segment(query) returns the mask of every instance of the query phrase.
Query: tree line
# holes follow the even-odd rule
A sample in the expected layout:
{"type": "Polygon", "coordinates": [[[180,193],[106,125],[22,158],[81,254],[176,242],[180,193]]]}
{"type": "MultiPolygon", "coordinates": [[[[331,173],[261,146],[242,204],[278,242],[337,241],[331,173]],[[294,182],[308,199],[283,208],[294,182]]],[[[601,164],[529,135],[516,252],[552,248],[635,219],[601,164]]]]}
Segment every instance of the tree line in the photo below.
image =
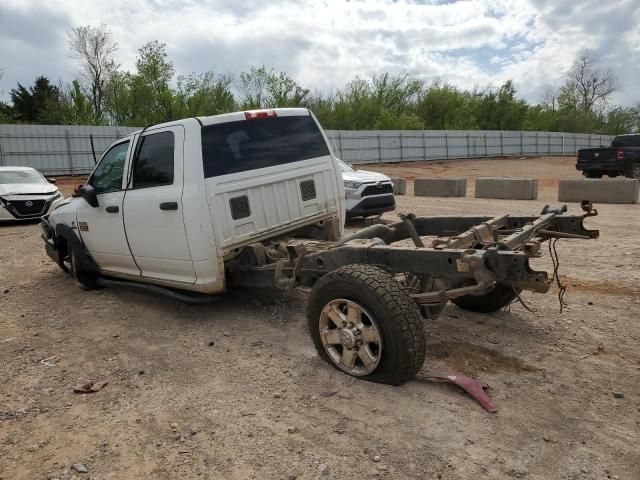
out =
{"type": "Polygon", "coordinates": [[[413,75],[381,73],[370,78],[356,77],[334,93],[312,92],[286,74],[264,66],[254,67],[237,75],[208,72],[176,75],[174,64],[168,57],[166,44],[154,40],[139,48],[133,72],[122,70],[116,60],[118,46],[106,25],[76,27],[67,32],[69,49],[78,62],[80,73],[72,82],[55,85],[45,76],[38,77],[31,86],[18,85],[9,92],[10,103],[0,103],[0,123],[105,125],[142,126],[188,117],[212,115],[239,110],[299,106],[311,108],[325,128],[351,130],[386,129],[461,129],[559,131],[582,133],[621,134],[640,130],[640,104],[633,107],[611,105],[610,100],[620,86],[615,73],[600,66],[597,51],[581,49],[559,87],[548,87],[538,104],[531,104],[518,97],[514,82],[509,80],[497,89],[465,90],[441,81],[428,83],[413,75]]]}

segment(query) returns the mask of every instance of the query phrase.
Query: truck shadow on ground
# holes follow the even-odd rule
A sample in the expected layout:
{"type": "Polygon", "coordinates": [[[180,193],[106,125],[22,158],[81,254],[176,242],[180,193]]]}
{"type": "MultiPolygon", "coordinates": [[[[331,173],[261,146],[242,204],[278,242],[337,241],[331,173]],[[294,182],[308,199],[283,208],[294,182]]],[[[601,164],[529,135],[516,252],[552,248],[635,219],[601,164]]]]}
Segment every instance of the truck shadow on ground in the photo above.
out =
{"type": "Polygon", "coordinates": [[[536,372],[540,369],[524,363],[521,359],[507,355],[497,350],[488,348],[480,345],[462,341],[447,341],[427,345],[427,362],[432,363],[436,362],[440,363],[444,363],[448,366],[468,374],[476,375],[482,372],[494,373],[499,371],[522,372],[536,372]]]}

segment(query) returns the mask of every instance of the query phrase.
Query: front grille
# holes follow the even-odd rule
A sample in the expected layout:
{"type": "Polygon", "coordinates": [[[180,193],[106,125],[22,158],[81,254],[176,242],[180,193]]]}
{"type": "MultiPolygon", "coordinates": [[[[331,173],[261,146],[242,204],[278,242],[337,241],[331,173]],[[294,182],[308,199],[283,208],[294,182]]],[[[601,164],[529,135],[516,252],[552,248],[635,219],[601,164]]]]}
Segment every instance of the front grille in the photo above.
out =
{"type": "Polygon", "coordinates": [[[251,214],[248,198],[246,195],[237,197],[231,198],[229,202],[230,203],[231,215],[234,220],[236,220],[249,217],[251,214]]]}
{"type": "Polygon", "coordinates": [[[383,183],[385,184],[373,185],[367,186],[362,192],[361,196],[367,196],[393,193],[393,188],[391,183],[383,183]]]}
{"type": "Polygon", "coordinates": [[[40,214],[43,210],[45,205],[46,200],[11,200],[9,203],[17,213],[21,216],[36,215],[40,214]]]}
{"type": "Polygon", "coordinates": [[[315,184],[313,180],[307,180],[300,183],[301,196],[303,201],[307,201],[316,198],[316,193],[315,184]]]}

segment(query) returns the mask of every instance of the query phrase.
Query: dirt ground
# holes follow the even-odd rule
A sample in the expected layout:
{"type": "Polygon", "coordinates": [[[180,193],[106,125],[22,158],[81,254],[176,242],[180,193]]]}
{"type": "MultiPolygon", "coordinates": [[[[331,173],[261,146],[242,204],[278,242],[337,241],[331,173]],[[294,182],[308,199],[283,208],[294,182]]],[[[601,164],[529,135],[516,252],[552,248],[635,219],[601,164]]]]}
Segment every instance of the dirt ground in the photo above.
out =
{"type": "MultiPolygon", "coordinates": [[[[285,297],[270,291],[230,291],[215,305],[195,306],[122,288],[83,292],[46,257],[37,225],[2,226],[0,235],[0,479],[90,478],[95,479],[151,478],[260,479],[375,478],[412,479],[639,479],[640,475],[640,205],[596,205],[601,215],[587,220],[587,226],[602,230],[599,241],[566,240],[559,243],[562,277],[569,286],[565,311],[560,315],[556,289],[545,295],[526,293],[523,298],[535,310],[532,314],[517,303],[507,311],[489,315],[472,314],[449,304],[440,318],[425,324],[428,337],[427,365],[447,365],[481,380],[499,409],[491,415],[455,386],[416,380],[395,388],[349,378],[318,359],[306,329],[304,293],[285,297]],[[103,390],[86,396],[72,393],[73,386],[85,380],[109,381],[103,390]],[[70,466],[82,463],[89,473],[78,473],[70,466]]],[[[369,166],[377,171],[404,176],[523,176],[540,178],[540,201],[474,200],[471,180],[468,198],[397,197],[398,211],[427,215],[524,213],[537,214],[546,203],[557,204],[557,178],[577,176],[572,158],[534,158],[519,160],[482,160],[369,166]]],[[[533,266],[549,269],[548,255],[533,266]]],[[[67,194],[76,180],[60,182],[67,194]]],[[[580,213],[578,204],[569,204],[571,213],[580,213]]]]}

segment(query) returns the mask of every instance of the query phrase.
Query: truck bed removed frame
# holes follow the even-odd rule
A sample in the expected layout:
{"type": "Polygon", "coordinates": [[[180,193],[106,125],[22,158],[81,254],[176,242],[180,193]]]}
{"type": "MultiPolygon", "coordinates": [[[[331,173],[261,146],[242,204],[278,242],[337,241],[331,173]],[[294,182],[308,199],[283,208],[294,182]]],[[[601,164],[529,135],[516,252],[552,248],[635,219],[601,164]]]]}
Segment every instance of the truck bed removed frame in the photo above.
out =
{"type": "Polygon", "coordinates": [[[405,286],[414,290],[412,296],[418,305],[440,305],[459,297],[479,296],[501,285],[513,290],[516,295],[523,290],[545,293],[550,289],[551,280],[547,272],[532,270],[528,260],[542,256],[541,243],[561,238],[582,239],[598,239],[599,231],[586,229],[583,224],[585,217],[598,215],[589,202],[582,202],[583,216],[565,215],[567,208],[552,209],[547,206],[539,216],[461,217],[417,217],[412,214],[401,215],[402,220],[388,225],[378,224],[365,228],[334,243],[295,239],[285,240],[271,245],[259,244],[249,245],[241,256],[227,264],[230,283],[254,286],[275,285],[286,289],[298,286],[310,287],[323,275],[344,265],[355,264],[373,265],[392,273],[407,275],[405,286]],[[440,278],[429,287],[417,286],[416,277],[440,278]],[[430,248],[424,244],[422,237],[435,237],[430,248]]]}

